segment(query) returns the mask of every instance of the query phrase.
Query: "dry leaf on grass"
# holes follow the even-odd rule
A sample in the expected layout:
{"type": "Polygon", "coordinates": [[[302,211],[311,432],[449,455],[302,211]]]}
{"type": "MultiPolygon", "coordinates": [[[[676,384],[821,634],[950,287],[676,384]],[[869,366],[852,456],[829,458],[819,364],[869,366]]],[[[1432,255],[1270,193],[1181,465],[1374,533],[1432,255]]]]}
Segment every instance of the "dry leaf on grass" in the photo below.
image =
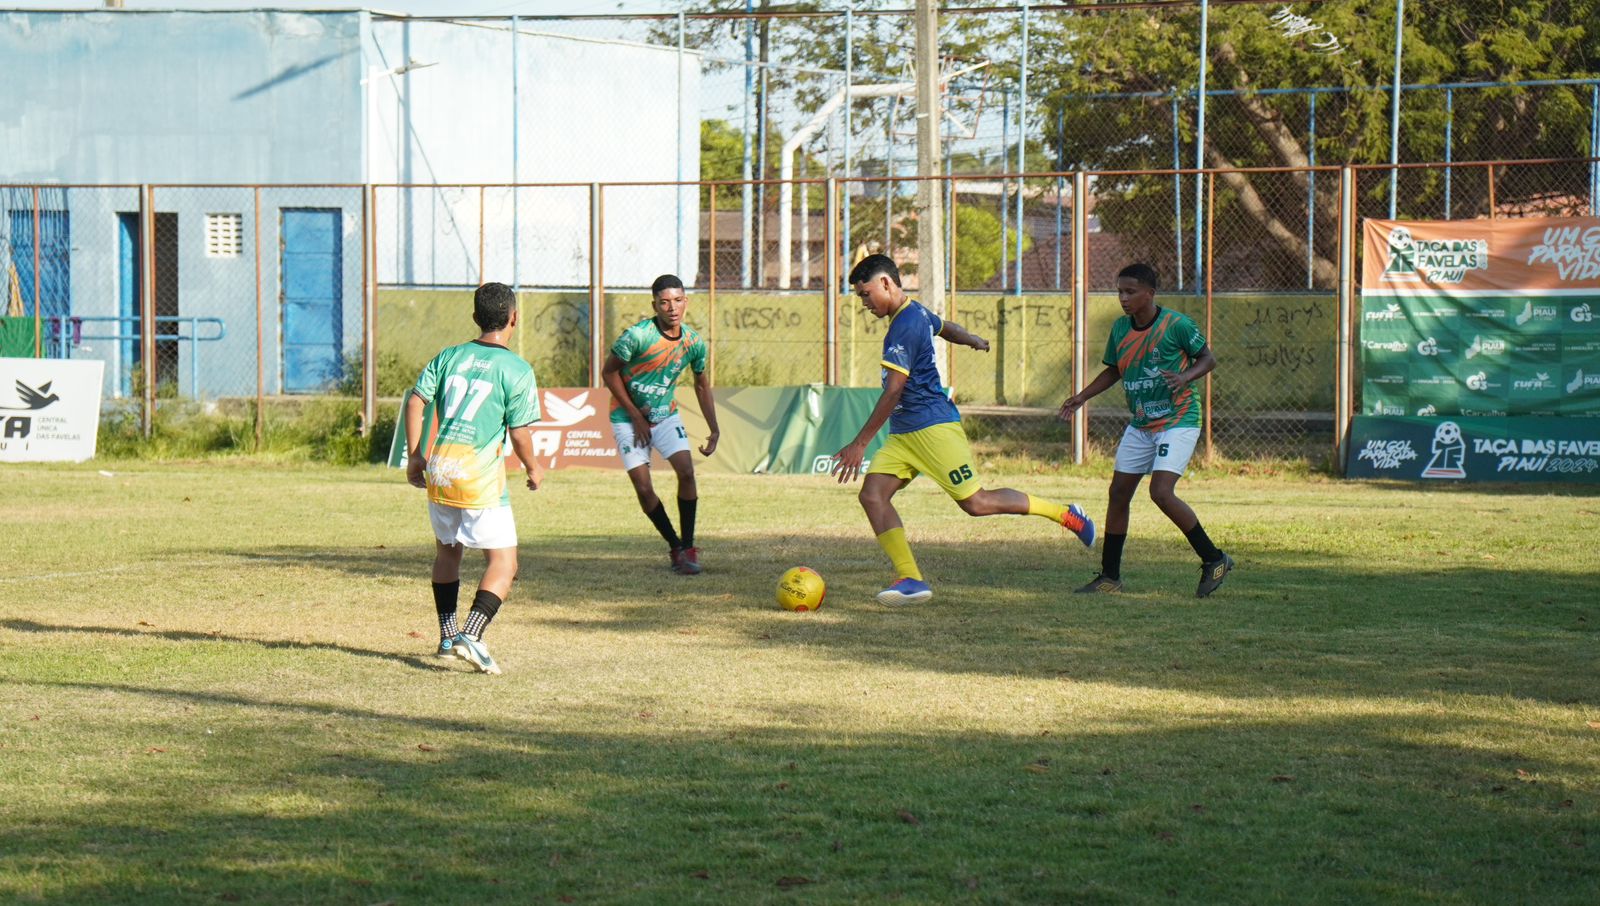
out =
{"type": "Polygon", "coordinates": [[[436,750],[435,746],[425,743],[420,743],[416,746],[420,751],[429,752],[437,751],[436,750]]]}
{"type": "Polygon", "coordinates": [[[812,879],[802,876],[786,876],[778,878],[776,882],[778,887],[785,889],[809,884],[813,883],[812,879]]]}
{"type": "Polygon", "coordinates": [[[412,638],[419,639],[424,638],[423,633],[416,631],[411,631],[406,634],[412,638]]]}
{"type": "Polygon", "coordinates": [[[699,879],[709,879],[710,877],[709,871],[705,870],[699,870],[691,874],[691,877],[699,879]]]}
{"type": "Polygon", "coordinates": [[[1291,775],[1285,775],[1282,774],[1278,775],[1271,776],[1271,782],[1276,783],[1289,783],[1294,781],[1296,779],[1291,775]]]}
{"type": "Polygon", "coordinates": [[[919,826],[922,822],[913,814],[906,810],[902,809],[896,813],[900,820],[910,825],[919,826]]]}

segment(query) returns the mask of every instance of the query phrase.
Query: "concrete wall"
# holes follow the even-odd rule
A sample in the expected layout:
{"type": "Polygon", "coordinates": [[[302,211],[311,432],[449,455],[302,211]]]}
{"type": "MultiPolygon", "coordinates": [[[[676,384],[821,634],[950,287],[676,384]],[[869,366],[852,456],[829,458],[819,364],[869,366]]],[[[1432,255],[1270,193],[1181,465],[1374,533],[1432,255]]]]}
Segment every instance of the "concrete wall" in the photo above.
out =
{"type": "MultiPolygon", "coordinates": [[[[1266,410],[1332,410],[1336,304],[1330,295],[1240,295],[1216,296],[1209,339],[1220,364],[1213,381],[1213,404],[1254,412],[1266,410]]],[[[1055,408],[1070,392],[1072,337],[1070,296],[959,294],[952,318],[992,342],[988,354],[957,347],[952,356],[958,401],[964,405],[1004,405],[1055,408]]],[[[691,293],[686,320],[713,341],[715,383],[720,386],[784,386],[823,381],[825,312],[818,294],[719,293],[714,307],[705,293],[691,293]]],[[[379,357],[412,377],[440,347],[472,338],[469,294],[396,289],[379,294],[379,357]]],[[[522,293],[523,329],[517,343],[547,386],[587,382],[588,298],[583,294],[522,293]]],[[[848,298],[841,298],[839,317],[840,384],[851,386],[879,386],[883,324],[848,298]]],[[[1090,296],[1089,377],[1097,375],[1111,323],[1122,314],[1113,295],[1090,296]]],[[[650,314],[648,294],[608,293],[602,330],[607,344],[627,325],[650,314]]],[[[1206,324],[1203,299],[1170,295],[1160,301],[1206,324]]],[[[1122,407],[1121,393],[1113,388],[1097,401],[1099,409],[1122,407]]]]}

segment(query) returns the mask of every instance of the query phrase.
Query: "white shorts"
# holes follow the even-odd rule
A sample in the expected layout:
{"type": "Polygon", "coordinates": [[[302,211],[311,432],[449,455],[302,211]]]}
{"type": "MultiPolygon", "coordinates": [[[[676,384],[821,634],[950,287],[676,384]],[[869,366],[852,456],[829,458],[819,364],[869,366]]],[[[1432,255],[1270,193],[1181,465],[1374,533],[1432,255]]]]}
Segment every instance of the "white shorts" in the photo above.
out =
{"type": "Polygon", "coordinates": [[[690,445],[679,414],[675,412],[662,421],[652,426],[650,447],[635,447],[635,431],[631,422],[611,422],[614,437],[626,471],[630,471],[642,465],[649,465],[651,447],[659,452],[664,460],[677,453],[689,450],[690,445]]]}
{"type": "Polygon", "coordinates": [[[1163,471],[1183,475],[1200,437],[1200,427],[1177,427],[1153,432],[1128,425],[1119,444],[1115,460],[1115,471],[1141,475],[1156,471],[1163,471]]]}
{"type": "Polygon", "coordinates": [[[459,544],[471,549],[492,549],[515,548],[518,544],[513,512],[510,506],[502,506],[486,509],[464,509],[429,501],[430,519],[436,539],[445,546],[459,544]]]}

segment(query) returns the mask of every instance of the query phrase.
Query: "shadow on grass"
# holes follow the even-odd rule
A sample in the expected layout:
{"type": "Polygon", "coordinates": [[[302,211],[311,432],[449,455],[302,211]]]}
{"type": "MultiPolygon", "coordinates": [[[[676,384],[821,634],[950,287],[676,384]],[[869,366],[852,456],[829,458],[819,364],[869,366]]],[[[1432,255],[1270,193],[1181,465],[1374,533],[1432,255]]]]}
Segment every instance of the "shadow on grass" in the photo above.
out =
{"type": "MultiPolygon", "coordinates": [[[[1600,897],[1593,776],[1567,763],[1447,742],[1477,732],[1474,720],[1451,714],[1203,721],[1181,716],[1131,727],[1113,717],[1014,733],[862,732],[840,740],[815,732],[758,729],[665,733],[620,724],[614,732],[546,732],[492,719],[466,721],[137,685],[68,682],[28,684],[33,690],[110,695],[105,732],[126,739],[147,698],[193,704],[197,726],[214,714],[236,717],[226,732],[203,739],[177,736],[160,753],[136,758],[117,776],[94,775],[91,761],[73,771],[92,795],[66,809],[9,805],[0,834],[0,892],[47,901],[278,902],[760,902],[799,896],[808,901],[1011,902],[1526,902],[1590,904],[1600,897]],[[348,720],[350,732],[329,733],[330,717],[348,720]],[[173,784],[204,795],[172,795],[173,784]]],[[[44,725],[7,734],[14,766],[62,756],[44,725]]],[[[1577,732],[1554,731],[1569,752],[1586,749],[1577,732]]]]}
{"type": "MultiPolygon", "coordinates": [[[[656,538],[567,534],[529,539],[522,546],[521,574],[495,628],[523,625],[559,632],[688,633],[711,626],[755,645],[805,645],[844,660],[894,664],[938,672],[1033,676],[1267,697],[1293,694],[1367,696],[1455,693],[1521,697],[1566,704],[1597,699],[1592,658],[1600,617],[1600,572],[1553,574],[1487,565],[1478,559],[1421,559],[1409,570],[1360,550],[1313,551],[1239,542],[1227,547],[1240,565],[1219,592],[1204,600],[1192,597],[1199,570],[1191,553],[1169,539],[1130,539],[1125,561],[1126,593],[1113,596],[1071,594],[1098,566],[1098,556],[1055,538],[1031,542],[918,543],[916,554],[937,594],[930,604],[898,610],[871,601],[886,570],[871,539],[792,532],[706,540],[704,576],[671,574],[656,538]],[[831,583],[823,620],[782,612],[771,598],[777,576],[797,563],[816,567],[831,583]]],[[[412,600],[418,619],[431,619],[432,603],[425,585],[433,548],[418,545],[374,551],[285,546],[223,553],[267,565],[311,566],[344,577],[401,577],[415,587],[392,601],[412,600]]],[[[463,570],[463,588],[471,588],[481,568],[470,560],[463,570]]],[[[364,653],[414,663],[400,654],[364,653]]]]}
{"type": "Polygon", "coordinates": [[[46,624],[30,620],[0,619],[0,628],[23,633],[42,634],[83,634],[187,642],[207,642],[251,645],[265,649],[314,652],[321,651],[334,652],[397,663],[415,669],[432,672],[449,670],[438,659],[399,652],[386,652],[327,642],[307,642],[178,630],[144,630],[119,627],[46,624]]]}

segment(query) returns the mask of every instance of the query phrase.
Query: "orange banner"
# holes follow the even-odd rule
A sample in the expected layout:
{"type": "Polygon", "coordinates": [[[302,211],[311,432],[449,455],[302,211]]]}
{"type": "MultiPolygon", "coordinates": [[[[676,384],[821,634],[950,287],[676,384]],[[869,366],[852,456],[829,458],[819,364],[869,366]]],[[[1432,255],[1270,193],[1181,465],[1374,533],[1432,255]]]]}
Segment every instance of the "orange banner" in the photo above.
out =
{"type": "Polygon", "coordinates": [[[1406,295],[1419,293],[1452,295],[1600,293],[1600,219],[1588,217],[1452,221],[1364,220],[1364,253],[1362,285],[1363,293],[1406,295]]]}

